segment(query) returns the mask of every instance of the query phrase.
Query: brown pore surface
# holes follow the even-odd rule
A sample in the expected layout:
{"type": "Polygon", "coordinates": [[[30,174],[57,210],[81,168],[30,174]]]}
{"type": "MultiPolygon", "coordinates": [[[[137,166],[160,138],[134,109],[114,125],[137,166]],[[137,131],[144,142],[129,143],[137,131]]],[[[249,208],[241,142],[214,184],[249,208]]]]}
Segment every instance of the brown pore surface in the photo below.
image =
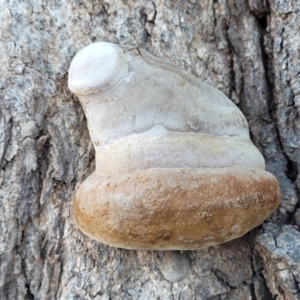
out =
{"type": "Polygon", "coordinates": [[[73,207],[75,220],[79,227],[84,233],[101,242],[118,247],[132,249],[179,250],[198,249],[222,243],[243,235],[263,222],[278,206],[280,199],[280,192],[277,180],[272,174],[261,169],[249,169],[241,167],[231,167],[215,169],[151,169],[123,175],[118,177],[104,178],[95,173],[88,177],[76,193],[73,207]]]}

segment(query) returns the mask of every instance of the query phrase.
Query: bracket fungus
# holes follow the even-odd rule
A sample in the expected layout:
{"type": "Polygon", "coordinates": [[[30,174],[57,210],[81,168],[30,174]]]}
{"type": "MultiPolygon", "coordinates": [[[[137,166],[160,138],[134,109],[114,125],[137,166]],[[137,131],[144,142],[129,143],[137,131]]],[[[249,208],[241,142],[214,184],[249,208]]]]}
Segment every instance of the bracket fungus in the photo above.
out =
{"type": "Polygon", "coordinates": [[[280,199],[280,192],[278,183],[274,176],[265,170],[264,158],[250,140],[247,121],[239,109],[221,92],[174,65],[154,56],[142,49],[103,42],[92,44],[84,48],[74,57],[69,70],[69,89],[78,96],[86,114],[90,136],[96,151],[96,170],[83,183],[76,192],[73,205],[74,218],[79,228],[90,237],[106,244],[127,249],[184,250],[198,249],[222,243],[243,235],[263,222],[278,206],[280,199]]]}

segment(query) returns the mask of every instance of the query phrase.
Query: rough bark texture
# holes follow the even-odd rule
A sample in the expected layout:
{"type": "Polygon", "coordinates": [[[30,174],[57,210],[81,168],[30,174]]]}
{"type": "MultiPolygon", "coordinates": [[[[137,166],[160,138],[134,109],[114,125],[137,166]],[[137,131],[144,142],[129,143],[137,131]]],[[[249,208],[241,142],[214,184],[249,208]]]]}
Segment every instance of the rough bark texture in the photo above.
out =
{"type": "Polygon", "coordinates": [[[60,0],[20,1],[0,0],[0,200],[1,211],[0,230],[0,299],[233,299],[300,299],[300,210],[298,201],[300,152],[300,120],[299,116],[300,96],[300,0],[207,0],[203,1],[189,0],[142,0],[64,1],[60,0]],[[220,89],[239,106],[248,119],[253,140],[266,159],[267,167],[280,181],[282,196],[281,206],[264,225],[241,238],[219,246],[197,251],[175,252],[131,251],[112,248],[96,242],[83,235],[74,224],[71,208],[73,194],[80,184],[94,170],[94,152],[90,140],[83,111],[78,101],[67,89],[68,66],[78,50],[91,42],[104,40],[124,44],[137,45],[188,70],[201,79],[220,89]]]}

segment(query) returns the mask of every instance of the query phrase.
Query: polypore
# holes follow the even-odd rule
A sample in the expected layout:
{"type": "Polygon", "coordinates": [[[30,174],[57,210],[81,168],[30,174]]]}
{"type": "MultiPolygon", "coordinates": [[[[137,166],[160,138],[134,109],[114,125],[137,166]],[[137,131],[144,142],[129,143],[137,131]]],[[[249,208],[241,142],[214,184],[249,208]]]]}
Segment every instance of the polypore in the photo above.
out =
{"type": "Polygon", "coordinates": [[[78,96],[86,114],[90,136],[96,151],[96,170],[83,183],[76,192],[73,205],[74,218],[78,226],[85,234],[103,243],[118,247],[132,249],[146,249],[177,250],[197,249],[222,243],[241,236],[260,224],[276,209],[280,200],[280,192],[278,183],[274,176],[265,170],[265,163],[262,155],[250,140],[247,121],[239,109],[221,92],[174,65],[150,54],[142,49],[103,42],[92,44],[81,50],[72,61],[69,72],[69,89],[78,96]]]}

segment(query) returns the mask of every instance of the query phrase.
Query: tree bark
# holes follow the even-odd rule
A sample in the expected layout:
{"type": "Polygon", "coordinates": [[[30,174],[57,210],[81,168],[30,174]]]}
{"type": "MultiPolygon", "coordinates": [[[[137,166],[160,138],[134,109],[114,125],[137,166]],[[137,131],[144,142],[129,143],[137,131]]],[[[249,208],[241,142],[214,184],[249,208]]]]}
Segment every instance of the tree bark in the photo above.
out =
{"type": "Polygon", "coordinates": [[[152,0],[128,0],[68,1],[56,0],[24,1],[2,0],[0,6],[0,202],[1,209],[0,232],[0,299],[249,299],[300,299],[300,211],[298,199],[300,152],[300,120],[299,116],[300,96],[300,1],[282,0],[204,0],[152,0]],[[280,182],[282,197],[281,206],[263,225],[243,237],[222,245],[201,250],[184,252],[134,251],[113,248],[91,240],[79,231],[72,218],[72,198],[79,185],[94,169],[94,154],[83,111],[77,98],[67,88],[68,68],[73,57],[81,48],[95,41],[108,41],[123,44],[137,45],[186,69],[202,80],[220,89],[239,106],[249,121],[252,140],[264,155],[268,170],[274,174],[280,182]]]}

